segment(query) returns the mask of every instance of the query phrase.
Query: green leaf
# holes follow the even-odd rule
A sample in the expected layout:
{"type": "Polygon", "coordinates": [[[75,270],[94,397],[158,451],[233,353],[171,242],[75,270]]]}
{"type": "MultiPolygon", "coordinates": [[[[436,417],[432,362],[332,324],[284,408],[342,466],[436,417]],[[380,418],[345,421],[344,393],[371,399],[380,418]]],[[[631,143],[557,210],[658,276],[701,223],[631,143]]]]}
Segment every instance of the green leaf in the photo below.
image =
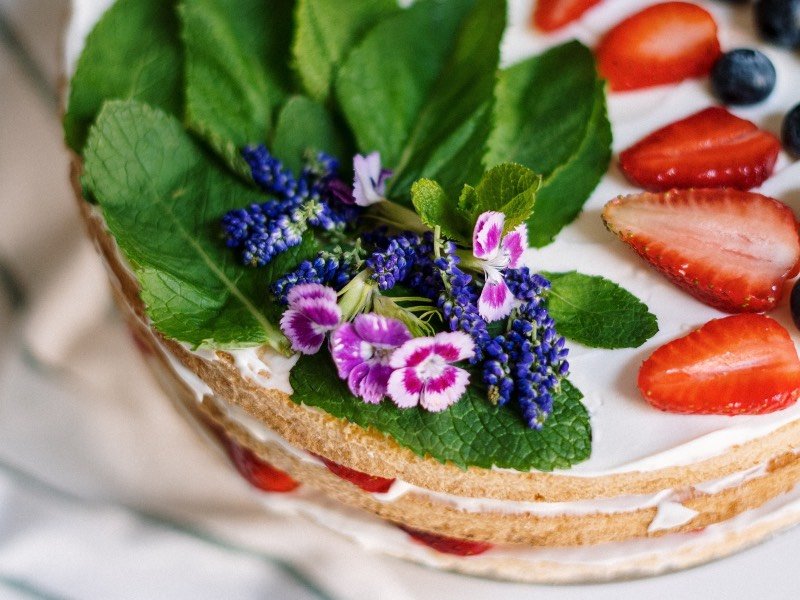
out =
{"type": "Polygon", "coordinates": [[[475,188],[468,187],[463,193],[459,203],[463,209],[470,211],[471,223],[475,223],[480,214],[487,211],[498,211],[505,214],[505,231],[509,231],[527,220],[533,212],[538,189],[541,184],[541,177],[529,169],[520,165],[511,163],[503,163],[488,170],[475,188]]]}
{"type": "Polygon", "coordinates": [[[443,412],[433,413],[417,408],[399,409],[387,399],[378,405],[367,404],[352,395],[345,382],[338,378],[330,356],[321,352],[316,355],[303,357],[291,371],[292,399],[295,403],[316,407],[346,421],[377,430],[421,457],[431,457],[443,463],[449,462],[463,468],[470,466],[510,468],[525,471],[532,469],[544,471],[568,467],[587,458],[591,451],[591,432],[588,413],[581,402],[582,394],[568,382],[563,382],[561,392],[555,396],[553,412],[539,431],[528,429],[513,408],[492,406],[475,387],[471,386],[461,400],[443,412]]]}
{"type": "Polygon", "coordinates": [[[307,150],[324,151],[334,156],[341,157],[349,156],[351,153],[332,117],[322,105],[303,96],[293,96],[286,103],[279,114],[272,146],[273,155],[280,157],[285,166],[297,173],[302,169],[303,157],[307,150]]]}
{"type": "Polygon", "coordinates": [[[485,163],[489,166],[508,161],[518,162],[544,175],[544,182],[538,194],[536,211],[529,223],[530,244],[538,247],[548,244],[561,229],[575,218],[607,169],[611,156],[611,131],[606,111],[603,83],[599,80],[591,51],[578,42],[571,42],[503,70],[500,74],[495,91],[494,128],[490,136],[485,163]]]}
{"type": "Polygon", "coordinates": [[[274,111],[284,99],[291,82],[289,60],[294,0],[184,0],[180,6],[182,33],[186,51],[186,117],[188,126],[202,137],[226,160],[239,171],[243,168],[239,152],[244,145],[269,141],[273,126],[274,111]]]}
{"type": "Polygon", "coordinates": [[[111,99],[137,99],[162,108],[176,115],[181,115],[183,106],[182,79],[183,60],[174,1],[162,0],[118,0],[102,17],[88,36],[71,82],[67,111],[64,117],[65,140],[74,151],[82,152],[89,129],[104,101],[111,99]]]}
{"type": "Polygon", "coordinates": [[[437,182],[427,179],[421,179],[413,184],[411,192],[413,205],[423,223],[433,230],[438,225],[445,236],[463,245],[469,245],[471,233],[469,220],[459,211],[457,206],[448,197],[445,191],[437,182]]]}
{"type": "Polygon", "coordinates": [[[347,5],[344,11],[341,0],[299,0],[297,4],[295,37],[292,47],[294,65],[306,92],[312,99],[322,102],[328,98],[338,67],[347,53],[372,25],[398,10],[398,4],[392,0],[347,0],[347,5]]]}
{"type": "Polygon", "coordinates": [[[427,179],[419,179],[412,187],[412,202],[423,223],[432,229],[438,225],[445,236],[467,246],[471,243],[472,230],[480,214],[487,211],[500,211],[506,215],[505,231],[508,231],[526,221],[533,211],[536,198],[536,192],[541,182],[541,177],[521,165],[507,163],[496,166],[485,173],[476,187],[464,184],[458,202],[454,202],[444,189],[437,182],[427,179]]]}
{"type": "Polygon", "coordinates": [[[273,308],[268,294],[268,284],[315,250],[313,240],[309,239],[266,269],[254,269],[241,266],[219,237],[219,220],[228,210],[264,200],[264,196],[248,188],[217,167],[191,139],[178,120],[161,111],[139,103],[114,101],[106,104],[90,132],[85,152],[85,180],[98,201],[110,230],[141,284],[141,294],[154,325],[164,334],[197,347],[239,346],[267,343],[279,345],[283,337],[267,316],[273,308]]]}
{"type": "Polygon", "coordinates": [[[470,183],[480,175],[479,165],[489,128],[487,124],[499,53],[499,42],[505,26],[505,2],[494,0],[419,0],[408,9],[376,25],[352,51],[340,70],[336,86],[337,98],[362,152],[380,150],[383,163],[396,170],[388,191],[393,198],[404,197],[413,182],[423,177],[437,180],[445,190],[458,189],[465,182],[470,183]]]}
{"type": "Polygon", "coordinates": [[[590,276],[572,271],[563,273],[542,273],[552,284],[548,299],[548,309],[556,324],[556,328],[561,335],[588,346],[608,349],[638,347],[658,332],[657,320],[645,304],[628,291],[611,281],[599,276],[590,276]]]}

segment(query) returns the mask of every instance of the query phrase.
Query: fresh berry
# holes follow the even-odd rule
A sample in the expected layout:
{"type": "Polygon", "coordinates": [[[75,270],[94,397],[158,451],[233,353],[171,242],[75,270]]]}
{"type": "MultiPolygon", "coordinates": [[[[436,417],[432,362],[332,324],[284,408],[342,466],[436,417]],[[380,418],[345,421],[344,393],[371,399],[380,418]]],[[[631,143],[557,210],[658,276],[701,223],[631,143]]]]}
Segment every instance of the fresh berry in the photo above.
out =
{"type": "Polygon", "coordinates": [[[772,174],[780,149],[780,141],[770,133],[761,130],[753,123],[735,116],[722,107],[710,107],[652,133],[620,154],[620,167],[627,178],[633,183],[651,191],[662,191],[674,188],[707,187],[733,187],[739,189],[747,189],[760,185],[772,174]]]}
{"type": "Polygon", "coordinates": [[[800,393],[800,364],[794,344],[788,333],[778,322],[764,315],[742,314],[713,320],[686,336],[668,343],[657,350],[643,363],[639,373],[638,386],[647,401],[656,408],[670,412],[698,414],[761,414],[780,410],[795,402],[800,393]]]}
{"type": "Polygon", "coordinates": [[[720,47],[717,37],[717,25],[709,13],[696,5],[684,2],[666,2],[646,8],[623,21],[607,33],[597,48],[598,67],[602,76],[608,80],[613,91],[623,91],[679,82],[687,78],[698,77],[708,74],[720,54],[720,47]]]}
{"type": "Polygon", "coordinates": [[[458,539],[438,535],[417,530],[403,526],[398,526],[403,530],[413,539],[439,552],[461,556],[468,556],[479,555],[493,548],[493,544],[486,542],[458,539]]]}
{"type": "Polygon", "coordinates": [[[602,214],[607,227],[633,248],[637,253],[679,286],[701,301],[727,312],[759,312],[773,309],[782,295],[785,280],[797,274],[800,257],[800,244],[795,217],[789,208],[776,200],[758,194],[734,190],[699,189],[695,190],[678,190],[657,194],[648,193],[618,198],[608,203],[602,214]]]}
{"type": "Polygon", "coordinates": [[[756,24],[763,38],[770,42],[784,47],[795,48],[800,46],[800,0],[758,0],[755,5],[755,16],[756,24]]]}
{"type": "Polygon", "coordinates": [[[291,492],[300,485],[286,473],[276,468],[261,459],[250,450],[240,445],[224,434],[218,434],[225,446],[231,460],[239,472],[250,484],[259,489],[270,492],[291,492]]]}
{"type": "Polygon", "coordinates": [[[387,493],[395,479],[386,478],[370,475],[347,467],[327,459],[321,456],[316,455],[325,465],[330,471],[339,477],[352,483],[365,491],[372,493],[387,493]]]}
{"type": "Polygon", "coordinates": [[[793,108],[789,112],[784,119],[782,127],[782,137],[783,143],[787,151],[800,159],[800,103],[793,108]]]}
{"type": "Polygon", "coordinates": [[[538,0],[533,15],[533,24],[539,29],[546,32],[552,32],[578,19],[590,8],[600,2],[600,0],[538,0]]]}
{"type": "Polygon", "coordinates": [[[772,63],[767,56],[757,50],[741,48],[726,52],[715,64],[711,73],[711,83],[715,94],[723,103],[733,105],[748,105],[760,102],[767,98],[774,89],[776,82],[776,71],[772,63]]]}

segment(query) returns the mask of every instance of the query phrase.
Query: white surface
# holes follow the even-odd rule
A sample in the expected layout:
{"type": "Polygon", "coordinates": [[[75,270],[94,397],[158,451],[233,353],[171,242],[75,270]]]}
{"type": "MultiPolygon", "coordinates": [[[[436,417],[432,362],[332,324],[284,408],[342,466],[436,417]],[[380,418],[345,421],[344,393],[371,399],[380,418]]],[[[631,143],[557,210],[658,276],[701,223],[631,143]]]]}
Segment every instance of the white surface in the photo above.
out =
{"type": "MultiPolygon", "coordinates": [[[[53,107],[40,95],[5,44],[0,44],[0,258],[15,270],[29,294],[29,304],[11,320],[5,296],[0,305],[0,598],[55,597],[88,598],[312,598],[306,584],[280,565],[288,563],[331,597],[396,599],[521,598],[671,599],[699,595],[710,599],[795,598],[800,580],[795,564],[800,538],[798,529],[745,553],[698,569],[654,579],[605,585],[552,588],[495,583],[440,573],[369,554],[304,521],[264,516],[245,484],[196,438],[154,388],[111,309],[102,271],[78,224],[66,179],[67,161],[53,107]]],[[[64,3],[56,0],[0,0],[0,6],[46,74],[54,74],[58,26],[64,3]]]]}

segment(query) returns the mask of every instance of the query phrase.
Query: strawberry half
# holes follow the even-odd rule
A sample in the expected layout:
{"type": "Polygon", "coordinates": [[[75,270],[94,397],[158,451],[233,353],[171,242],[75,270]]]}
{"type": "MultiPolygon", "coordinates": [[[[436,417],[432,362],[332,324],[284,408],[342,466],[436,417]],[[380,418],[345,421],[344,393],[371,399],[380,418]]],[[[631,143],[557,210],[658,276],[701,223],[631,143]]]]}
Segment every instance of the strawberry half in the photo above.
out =
{"type": "Polygon", "coordinates": [[[800,392],[800,363],[795,346],[787,331],[774,320],[763,315],[743,314],[712,320],[697,330],[658,349],[643,364],[639,372],[638,386],[647,401],[653,406],[661,410],[680,413],[737,415],[742,414],[761,414],[780,410],[795,402],[800,392]]]}
{"type": "Polygon", "coordinates": [[[468,556],[479,555],[493,548],[491,543],[478,541],[466,540],[441,536],[417,530],[403,526],[398,526],[404,531],[413,539],[439,552],[461,556],[468,556]]]}
{"type": "Polygon", "coordinates": [[[386,493],[394,482],[395,479],[386,478],[375,476],[349,468],[345,466],[329,460],[319,455],[314,455],[321,460],[330,471],[339,477],[352,483],[365,491],[372,493],[386,493]]]}
{"type": "Polygon", "coordinates": [[[238,444],[227,436],[218,434],[223,442],[230,458],[239,473],[253,486],[264,491],[285,493],[290,492],[301,485],[283,471],[279,470],[260,458],[250,450],[238,444]]]}
{"type": "Polygon", "coordinates": [[[772,173],[781,147],[780,141],[770,133],[760,130],[754,123],[737,117],[721,107],[710,107],[651,133],[633,146],[620,154],[620,167],[627,178],[633,183],[651,191],[661,191],[673,188],[700,187],[730,187],[745,189],[761,185],[772,173]]]}
{"type": "Polygon", "coordinates": [[[734,190],[697,189],[693,190],[675,190],[661,194],[646,193],[618,198],[606,204],[602,217],[607,227],[656,268],[699,300],[727,312],[759,312],[772,309],[781,297],[785,281],[797,274],[800,251],[796,221],[791,209],[778,201],[759,194],[734,190]]]}
{"type": "Polygon", "coordinates": [[[649,7],[624,20],[606,34],[597,48],[598,67],[602,76],[607,79],[613,91],[623,91],[679,82],[685,79],[708,74],[721,52],[717,36],[717,26],[711,14],[698,6],[683,2],[667,2],[649,7]]]}
{"type": "Polygon", "coordinates": [[[556,30],[579,18],[590,8],[600,2],[600,0],[538,0],[532,18],[532,23],[539,29],[546,32],[551,32],[556,30]]]}

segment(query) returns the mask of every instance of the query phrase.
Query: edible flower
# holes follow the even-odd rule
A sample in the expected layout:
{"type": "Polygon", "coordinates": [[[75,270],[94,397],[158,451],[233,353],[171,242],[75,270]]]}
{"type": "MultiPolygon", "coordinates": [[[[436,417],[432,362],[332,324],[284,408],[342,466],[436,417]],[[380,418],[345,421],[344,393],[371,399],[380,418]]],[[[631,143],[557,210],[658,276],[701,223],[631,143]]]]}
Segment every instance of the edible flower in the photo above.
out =
{"type": "Polygon", "coordinates": [[[389,365],[394,369],[389,378],[387,392],[396,405],[401,408],[409,408],[419,405],[431,412],[440,412],[459,400],[466,390],[469,380],[469,374],[466,370],[452,365],[452,363],[468,359],[474,355],[475,343],[469,335],[460,331],[440,333],[432,337],[416,338],[407,341],[393,353],[389,365]]]}
{"type": "Polygon", "coordinates": [[[473,255],[478,261],[485,274],[486,280],[478,301],[479,314],[485,319],[490,322],[507,317],[515,305],[515,299],[502,277],[502,273],[506,268],[517,269],[520,265],[520,259],[527,246],[527,229],[523,223],[503,236],[505,216],[502,212],[486,211],[478,217],[473,233],[473,255]]]}
{"type": "Polygon", "coordinates": [[[288,308],[283,314],[280,323],[281,330],[290,341],[292,349],[303,354],[314,354],[318,352],[325,340],[326,334],[336,328],[340,323],[342,316],[341,310],[337,304],[337,293],[332,288],[315,283],[296,284],[287,295],[288,308]]]}
{"type": "Polygon", "coordinates": [[[392,175],[392,171],[381,167],[380,153],[376,151],[365,156],[359,154],[355,155],[353,160],[354,174],[353,196],[355,204],[366,207],[385,200],[386,186],[386,180],[392,175]]]}
{"type": "Polygon", "coordinates": [[[356,396],[371,404],[377,404],[382,400],[386,393],[389,378],[392,372],[390,361],[393,352],[412,337],[407,327],[398,320],[372,313],[357,315],[352,323],[344,323],[335,330],[330,339],[330,350],[340,378],[347,380],[350,391],[356,396]]]}

